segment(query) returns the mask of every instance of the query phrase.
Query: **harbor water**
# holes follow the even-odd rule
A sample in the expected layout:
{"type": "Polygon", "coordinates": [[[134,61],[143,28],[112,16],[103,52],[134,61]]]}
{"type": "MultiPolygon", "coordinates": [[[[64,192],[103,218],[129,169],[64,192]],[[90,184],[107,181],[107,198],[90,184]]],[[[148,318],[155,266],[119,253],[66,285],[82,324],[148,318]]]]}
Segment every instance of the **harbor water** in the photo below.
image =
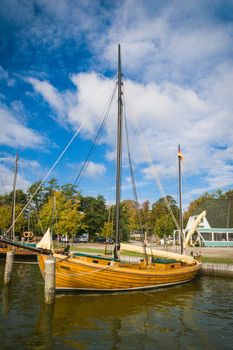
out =
{"type": "Polygon", "coordinates": [[[44,305],[44,282],[41,276],[38,265],[14,263],[12,284],[9,289],[3,288],[4,262],[0,262],[0,271],[1,304],[0,311],[0,349],[102,349],[131,349],[135,350],[140,349],[233,349],[233,279],[227,278],[201,276],[190,283],[175,287],[159,289],[154,291],[122,294],[92,295],[68,294],[58,294],[54,305],[44,305]]]}

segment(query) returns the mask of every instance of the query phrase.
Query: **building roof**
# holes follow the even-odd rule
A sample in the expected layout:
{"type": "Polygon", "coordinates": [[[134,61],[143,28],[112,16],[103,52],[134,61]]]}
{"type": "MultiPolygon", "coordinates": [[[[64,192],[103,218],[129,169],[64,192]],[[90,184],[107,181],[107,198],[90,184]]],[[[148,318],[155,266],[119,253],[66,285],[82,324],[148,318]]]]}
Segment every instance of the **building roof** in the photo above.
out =
{"type": "Polygon", "coordinates": [[[204,210],[206,210],[206,218],[210,226],[210,227],[219,228],[233,228],[233,200],[223,199],[208,199],[200,205],[195,211],[193,214],[195,215],[199,214],[204,210]]]}

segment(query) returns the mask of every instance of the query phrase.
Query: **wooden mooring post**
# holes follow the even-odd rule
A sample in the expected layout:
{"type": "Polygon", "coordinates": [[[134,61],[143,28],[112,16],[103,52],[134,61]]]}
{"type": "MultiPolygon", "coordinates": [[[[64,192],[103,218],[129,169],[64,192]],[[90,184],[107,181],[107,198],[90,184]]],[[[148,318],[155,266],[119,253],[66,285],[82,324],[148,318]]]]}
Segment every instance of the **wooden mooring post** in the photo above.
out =
{"type": "Polygon", "coordinates": [[[14,261],[14,257],[15,253],[14,250],[11,250],[7,252],[6,257],[5,265],[4,280],[4,285],[9,285],[11,281],[12,275],[13,265],[14,261]]]}
{"type": "Polygon", "coordinates": [[[50,304],[54,303],[55,299],[55,259],[50,257],[45,262],[45,302],[46,304],[50,304]]]}

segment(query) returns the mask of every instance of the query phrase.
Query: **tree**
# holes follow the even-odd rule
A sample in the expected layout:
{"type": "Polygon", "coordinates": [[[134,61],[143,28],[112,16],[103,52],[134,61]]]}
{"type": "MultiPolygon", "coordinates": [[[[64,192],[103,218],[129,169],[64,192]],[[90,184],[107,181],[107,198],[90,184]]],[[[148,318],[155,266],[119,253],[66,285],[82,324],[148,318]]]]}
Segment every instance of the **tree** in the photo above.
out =
{"type": "Polygon", "coordinates": [[[161,216],[157,218],[154,229],[157,235],[161,238],[171,235],[175,228],[175,226],[170,214],[164,214],[161,216]]]}
{"type": "MultiPolygon", "coordinates": [[[[171,234],[176,227],[165,203],[164,198],[160,198],[157,202],[152,205],[152,209],[150,219],[150,225],[152,233],[152,234],[159,235],[160,237],[171,235],[171,234]]],[[[169,196],[166,196],[166,200],[167,200],[174,215],[177,220],[178,218],[178,214],[179,210],[178,209],[177,204],[173,197],[169,196]]]]}
{"type": "Polygon", "coordinates": [[[70,237],[77,233],[86,228],[84,221],[85,214],[80,211],[80,202],[78,194],[74,195],[67,201],[65,194],[59,191],[55,191],[49,198],[48,201],[39,212],[39,216],[42,224],[45,230],[49,227],[55,226],[55,232],[58,234],[65,234],[70,237]],[[56,208],[56,214],[55,212],[56,219],[52,216],[54,209],[54,198],[55,196],[56,208]]]}
{"type": "Polygon", "coordinates": [[[139,230],[140,228],[140,224],[139,219],[140,211],[139,204],[132,200],[125,200],[121,202],[121,209],[120,216],[124,215],[127,216],[127,220],[125,217],[125,220],[122,220],[122,223],[127,223],[127,226],[122,228],[123,231],[126,230],[128,231],[127,237],[132,233],[139,230]]]}
{"type": "Polygon", "coordinates": [[[126,205],[124,205],[124,202],[122,202],[120,206],[120,223],[119,221],[120,229],[120,240],[123,241],[128,241],[130,236],[129,227],[130,224],[129,219],[129,207],[128,209],[126,205]]]}
{"type": "MultiPolygon", "coordinates": [[[[138,229],[137,214],[135,206],[137,205],[135,201],[129,200],[125,200],[120,203],[120,216],[119,220],[120,236],[120,241],[128,241],[130,237],[130,232],[132,232],[138,229]]],[[[113,229],[113,235],[115,235],[116,229],[116,221],[115,219],[116,207],[115,204],[112,208],[114,218],[112,227],[113,229]]]]}
{"type": "Polygon", "coordinates": [[[47,193],[47,198],[51,195],[52,195],[54,191],[58,191],[60,188],[60,187],[57,182],[57,179],[56,178],[52,178],[48,181],[47,182],[48,186],[45,186],[45,190],[47,193]]]}
{"type": "Polygon", "coordinates": [[[224,193],[224,197],[227,199],[229,199],[233,200],[233,190],[229,190],[224,193]]]}
{"type": "Polygon", "coordinates": [[[86,227],[86,226],[83,219],[84,219],[85,215],[84,213],[79,211],[79,208],[80,204],[78,198],[75,200],[70,200],[65,203],[64,208],[60,213],[57,225],[57,233],[60,234],[65,234],[69,237],[72,237],[83,229],[87,228],[86,227]]]}
{"type": "Polygon", "coordinates": [[[47,192],[44,186],[42,185],[39,189],[38,191],[37,190],[39,186],[40,186],[41,182],[39,181],[37,181],[30,186],[27,192],[28,200],[31,199],[30,205],[28,209],[31,210],[37,210],[37,212],[40,210],[47,200],[47,192]],[[38,192],[35,195],[34,194],[36,191],[38,192]],[[35,196],[32,198],[33,195],[35,196]]]}
{"type": "Polygon", "coordinates": [[[113,222],[111,221],[107,222],[105,222],[103,227],[101,231],[101,236],[111,238],[109,237],[113,237],[113,222]]]}
{"type": "Polygon", "coordinates": [[[10,226],[11,218],[11,207],[7,205],[1,205],[0,208],[0,220],[1,234],[2,234],[8,230],[10,226]]]}
{"type": "Polygon", "coordinates": [[[72,197],[78,193],[77,188],[77,186],[72,184],[66,184],[62,186],[61,187],[61,191],[64,196],[68,199],[72,198],[72,197]]]}
{"type": "MultiPolygon", "coordinates": [[[[0,227],[1,233],[7,232],[11,225],[11,206],[7,205],[1,205],[0,208],[0,227]]],[[[26,221],[23,215],[21,215],[15,224],[15,233],[19,235],[23,232],[22,231],[26,225],[26,221]]],[[[17,217],[21,211],[21,206],[17,204],[15,208],[15,217],[17,217]]]]}
{"type": "MultiPolygon", "coordinates": [[[[18,204],[24,206],[27,202],[27,195],[21,189],[17,189],[16,192],[16,204],[18,204]]],[[[0,197],[0,205],[12,205],[13,199],[13,191],[8,194],[2,195],[0,197]]]]}
{"type": "Polygon", "coordinates": [[[90,196],[84,197],[80,196],[80,210],[84,212],[85,214],[84,222],[90,234],[93,235],[96,233],[100,233],[102,230],[104,226],[104,224],[107,220],[107,211],[104,197],[98,194],[97,198],[90,196]]]}
{"type": "Polygon", "coordinates": [[[185,212],[183,217],[184,221],[184,227],[187,222],[190,216],[196,215],[201,213],[204,209],[205,211],[205,202],[210,199],[213,199],[212,195],[207,192],[206,192],[198,198],[193,201],[189,204],[188,210],[185,212]]]}
{"type": "Polygon", "coordinates": [[[143,202],[141,208],[141,215],[144,229],[147,231],[149,230],[150,221],[151,213],[150,207],[150,203],[147,199],[147,201],[143,202]]]}

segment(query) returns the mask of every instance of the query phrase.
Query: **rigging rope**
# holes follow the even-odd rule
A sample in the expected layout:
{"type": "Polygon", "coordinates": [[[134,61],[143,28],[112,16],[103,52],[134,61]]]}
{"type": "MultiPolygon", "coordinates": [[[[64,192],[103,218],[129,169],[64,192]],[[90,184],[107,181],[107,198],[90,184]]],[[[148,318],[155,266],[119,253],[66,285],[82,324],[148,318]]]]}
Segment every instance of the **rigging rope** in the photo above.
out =
{"type": "Polygon", "coordinates": [[[84,162],[83,163],[78,175],[73,183],[73,190],[69,193],[66,196],[64,201],[62,205],[64,206],[70,199],[74,193],[74,190],[77,185],[78,187],[81,181],[81,180],[84,175],[87,168],[90,162],[90,159],[99,141],[101,135],[106,123],[112,105],[116,90],[117,84],[115,84],[112,95],[110,97],[106,105],[102,114],[103,117],[101,121],[96,135],[89,149],[88,153],[84,162]]]}
{"type": "MultiPolygon", "coordinates": [[[[136,203],[136,210],[138,218],[138,220],[140,228],[140,234],[144,250],[145,258],[148,259],[147,257],[146,248],[144,240],[143,230],[142,221],[140,210],[137,206],[139,203],[138,204],[138,199],[135,181],[134,175],[132,162],[130,148],[129,137],[128,132],[128,128],[126,114],[126,108],[124,108],[124,118],[125,124],[126,140],[128,156],[128,158],[130,170],[131,179],[133,192],[134,200],[136,203]]],[[[125,105],[125,99],[124,101],[124,107],[125,105]]]]}
{"type": "MultiPolygon", "coordinates": [[[[35,223],[38,223],[40,226],[43,233],[44,231],[44,229],[42,223],[38,214],[38,211],[37,206],[33,208],[33,213],[35,216],[35,220],[34,227],[35,229],[35,223]]],[[[27,177],[25,177],[23,168],[22,164],[24,164],[24,160],[22,158],[22,160],[18,162],[18,167],[19,171],[21,171],[22,178],[24,179],[27,177]]],[[[34,218],[33,217],[31,214],[30,208],[28,214],[30,219],[30,217],[34,218]]]]}
{"type": "Polygon", "coordinates": [[[82,166],[78,174],[78,175],[73,183],[73,190],[69,193],[67,193],[67,194],[64,201],[62,205],[63,206],[68,202],[74,193],[74,192],[76,185],[79,186],[81,180],[84,175],[87,168],[90,162],[90,159],[99,141],[101,135],[106,123],[112,105],[116,90],[117,85],[115,84],[112,95],[110,97],[106,105],[102,114],[103,117],[101,121],[100,119],[100,124],[93,142],[92,143],[90,147],[86,158],[82,165],[82,166]]]}
{"type": "MultiPolygon", "coordinates": [[[[137,127],[137,125],[136,124],[134,128],[135,132],[138,136],[141,141],[141,143],[143,147],[146,158],[147,164],[148,162],[149,167],[154,168],[155,168],[155,165],[152,159],[152,157],[149,151],[149,149],[145,141],[144,141],[142,129],[140,126],[139,122],[137,127]]],[[[168,210],[170,214],[177,229],[180,230],[179,225],[175,217],[168,200],[167,201],[167,197],[163,188],[158,174],[156,170],[155,178],[156,182],[163,199],[168,210]]]]}
{"type": "MultiPolygon", "coordinates": [[[[177,229],[179,229],[179,225],[173,213],[169,202],[167,199],[166,193],[165,192],[163,188],[157,172],[156,170],[155,180],[156,178],[157,185],[159,189],[165,203],[170,214],[177,229]]],[[[143,134],[140,125],[139,126],[139,127],[136,131],[138,135],[141,139],[143,146],[145,152],[147,156],[147,162],[150,168],[151,167],[155,168],[155,165],[153,161],[147,145],[146,144],[143,138],[143,134]]]]}
{"type": "MultiPolygon", "coordinates": [[[[7,234],[9,233],[19,218],[23,213],[37,193],[52,172],[56,166],[68,149],[74,140],[81,131],[89,119],[91,115],[93,108],[92,109],[86,119],[83,120],[83,121],[73,136],[68,143],[59,156],[50,169],[37,188],[28,201],[22,209],[10,227],[7,232],[7,234]]],[[[110,81],[114,81],[116,78],[116,74],[113,79],[110,81]]]]}
{"type": "Polygon", "coordinates": [[[78,175],[75,180],[73,184],[74,186],[79,185],[81,180],[84,175],[87,168],[90,162],[91,155],[92,155],[99,141],[101,135],[106,123],[113,101],[116,91],[117,85],[116,83],[112,94],[108,102],[107,103],[105,110],[102,115],[103,115],[103,118],[98,129],[96,136],[88,152],[86,159],[81,168],[78,175]]]}

